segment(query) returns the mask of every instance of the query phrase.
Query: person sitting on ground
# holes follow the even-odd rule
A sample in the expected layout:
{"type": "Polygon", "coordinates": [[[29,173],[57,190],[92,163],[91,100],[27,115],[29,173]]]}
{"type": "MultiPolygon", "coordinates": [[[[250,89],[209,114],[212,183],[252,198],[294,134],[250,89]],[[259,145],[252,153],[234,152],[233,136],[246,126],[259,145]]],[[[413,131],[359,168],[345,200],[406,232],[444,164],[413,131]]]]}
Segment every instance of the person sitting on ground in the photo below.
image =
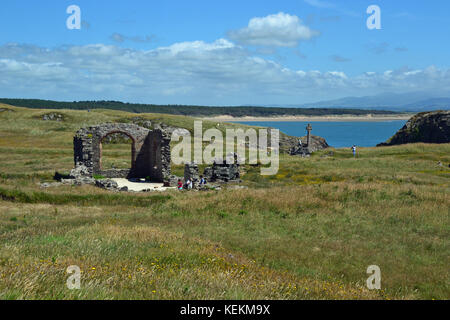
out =
{"type": "Polygon", "coordinates": [[[183,189],[183,185],[181,179],[178,180],[177,188],[178,186],[178,190],[182,190],[183,189]]]}
{"type": "Polygon", "coordinates": [[[199,184],[200,186],[205,185],[206,185],[206,181],[204,177],[203,176],[203,175],[200,176],[200,180],[199,184]]]}
{"type": "Polygon", "coordinates": [[[191,182],[190,178],[188,178],[185,183],[185,189],[192,189],[192,180],[191,182]]]}

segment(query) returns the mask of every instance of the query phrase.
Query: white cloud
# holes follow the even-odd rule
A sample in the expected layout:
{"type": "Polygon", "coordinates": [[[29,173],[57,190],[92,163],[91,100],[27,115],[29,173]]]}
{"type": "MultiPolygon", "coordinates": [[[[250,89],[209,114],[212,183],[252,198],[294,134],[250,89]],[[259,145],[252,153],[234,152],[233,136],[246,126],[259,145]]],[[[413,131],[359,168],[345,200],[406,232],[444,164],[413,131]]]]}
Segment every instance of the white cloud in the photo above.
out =
{"type": "Polygon", "coordinates": [[[433,66],[423,69],[414,69],[404,68],[382,72],[368,72],[355,76],[350,76],[339,70],[322,71],[316,70],[294,70],[270,60],[250,55],[247,50],[227,40],[220,39],[211,43],[201,41],[177,43],[170,46],[147,51],[123,48],[100,44],[81,46],[71,46],[50,49],[28,45],[11,44],[0,46],[0,96],[68,100],[118,100],[134,102],[221,105],[264,104],[290,104],[329,99],[350,95],[369,95],[385,92],[399,93],[417,90],[435,92],[450,92],[450,70],[433,66]]]}
{"type": "Polygon", "coordinates": [[[179,53],[186,52],[203,52],[210,51],[227,49],[236,47],[235,45],[229,41],[225,39],[219,39],[212,43],[205,43],[204,41],[200,41],[186,42],[176,43],[168,47],[162,47],[158,48],[158,51],[169,51],[170,53],[175,55],[179,53]]]}
{"type": "Polygon", "coordinates": [[[59,80],[63,78],[68,75],[69,69],[62,67],[62,63],[45,62],[47,63],[33,63],[18,61],[10,59],[0,59],[0,68],[5,76],[8,75],[13,75],[26,77],[28,75],[32,74],[38,77],[42,80],[59,80]]]}
{"type": "Polygon", "coordinates": [[[303,25],[302,21],[296,16],[280,12],[281,13],[271,15],[264,17],[255,17],[250,20],[248,26],[242,29],[228,32],[228,37],[232,40],[245,45],[265,46],[284,47],[295,47],[303,40],[309,40],[319,35],[318,31],[311,30],[308,26],[303,25]]]}

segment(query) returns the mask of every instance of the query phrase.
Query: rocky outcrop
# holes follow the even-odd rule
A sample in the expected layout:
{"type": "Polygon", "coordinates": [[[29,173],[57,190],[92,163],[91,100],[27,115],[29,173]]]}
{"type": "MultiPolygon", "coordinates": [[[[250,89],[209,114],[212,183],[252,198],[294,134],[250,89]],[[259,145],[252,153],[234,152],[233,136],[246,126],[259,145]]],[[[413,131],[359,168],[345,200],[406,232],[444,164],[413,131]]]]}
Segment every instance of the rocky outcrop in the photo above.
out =
{"type": "Polygon", "coordinates": [[[314,152],[324,149],[328,148],[329,146],[324,138],[317,136],[311,135],[311,144],[309,147],[307,144],[307,136],[299,137],[294,137],[285,135],[280,138],[280,150],[288,153],[292,155],[299,155],[306,156],[314,152]],[[301,140],[301,145],[299,144],[301,140]]]}
{"type": "Polygon", "coordinates": [[[50,113],[42,115],[42,120],[47,121],[64,121],[64,116],[62,114],[56,113],[52,112],[54,113],[50,113]]]}
{"type": "MultiPolygon", "coordinates": [[[[329,146],[325,139],[319,136],[311,135],[311,146],[309,146],[310,153],[311,152],[315,152],[324,149],[328,148],[329,146]]],[[[304,136],[299,138],[304,144],[307,140],[307,136],[304,136]]]]}
{"type": "Polygon", "coordinates": [[[114,180],[108,179],[101,179],[95,181],[96,186],[102,188],[106,190],[114,191],[118,189],[118,184],[114,180]]]}
{"type": "Polygon", "coordinates": [[[399,130],[396,134],[387,141],[383,143],[378,144],[378,146],[386,146],[420,142],[427,143],[450,143],[450,110],[445,111],[437,111],[420,113],[414,116],[407,122],[403,128],[399,130]]]}
{"type": "MultiPolygon", "coordinates": [[[[280,131],[279,138],[279,149],[280,153],[287,153],[291,154],[293,149],[298,149],[299,145],[299,140],[301,140],[304,147],[307,143],[307,136],[300,137],[290,136],[280,131]]],[[[324,138],[315,135],[311,135],[311,145],[309,149],[311,153],[317,151],[328,148],[329,146],[324,138]]],[[[270,130],[275,128],[267,127],[268,137],[268,142],[270,145],[271,138],[270,134],[270,130]]]]}

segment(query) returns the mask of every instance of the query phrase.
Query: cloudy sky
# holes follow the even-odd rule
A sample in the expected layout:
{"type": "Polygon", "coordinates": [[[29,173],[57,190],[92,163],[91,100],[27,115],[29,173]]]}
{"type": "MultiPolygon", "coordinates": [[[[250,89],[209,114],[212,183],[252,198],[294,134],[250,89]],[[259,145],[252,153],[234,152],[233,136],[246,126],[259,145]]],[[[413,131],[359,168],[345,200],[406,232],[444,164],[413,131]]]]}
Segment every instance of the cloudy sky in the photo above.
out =
{"type": "Polygon", "coordinates": [[[435,96],[450,96],[450,44],[449,1],[361,0],[344,1],[330,0],[283,0],[273,1],[239,0],[215,1],[211,0],[171,1],[135,0],[122,1],[88,0],[2,0],[0,4],[0,97],[15,98],[35,98],[61,100],[118,100],[128,102],[168,104],[229,105],[268,105],[299,104],[348,96],[373,95],[386,92],[399,93],[422,91],[435,96]],[[368,5],[377,4],[381,10],[381,30],[369,30],[366,25],[368,5]],[[81,30],[69,30],[65,24],[69,15],[65,11],[72,4],[81,8],[81,30]]]}

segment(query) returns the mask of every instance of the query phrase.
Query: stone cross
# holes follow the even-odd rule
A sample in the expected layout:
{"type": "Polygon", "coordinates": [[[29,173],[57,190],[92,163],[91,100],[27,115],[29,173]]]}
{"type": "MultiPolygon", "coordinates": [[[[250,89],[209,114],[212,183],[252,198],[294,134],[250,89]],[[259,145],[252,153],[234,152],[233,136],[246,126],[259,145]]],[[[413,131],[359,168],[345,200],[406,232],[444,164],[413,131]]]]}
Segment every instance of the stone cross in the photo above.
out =
{"type": "Polygon", "coordinates": [[[310,131],[311,133],[312,128],[310,124],[308,124],[307,128],[306,126],[307,134],[307,147],[310,148],[311,146],[311,136],[310,131]]]}

